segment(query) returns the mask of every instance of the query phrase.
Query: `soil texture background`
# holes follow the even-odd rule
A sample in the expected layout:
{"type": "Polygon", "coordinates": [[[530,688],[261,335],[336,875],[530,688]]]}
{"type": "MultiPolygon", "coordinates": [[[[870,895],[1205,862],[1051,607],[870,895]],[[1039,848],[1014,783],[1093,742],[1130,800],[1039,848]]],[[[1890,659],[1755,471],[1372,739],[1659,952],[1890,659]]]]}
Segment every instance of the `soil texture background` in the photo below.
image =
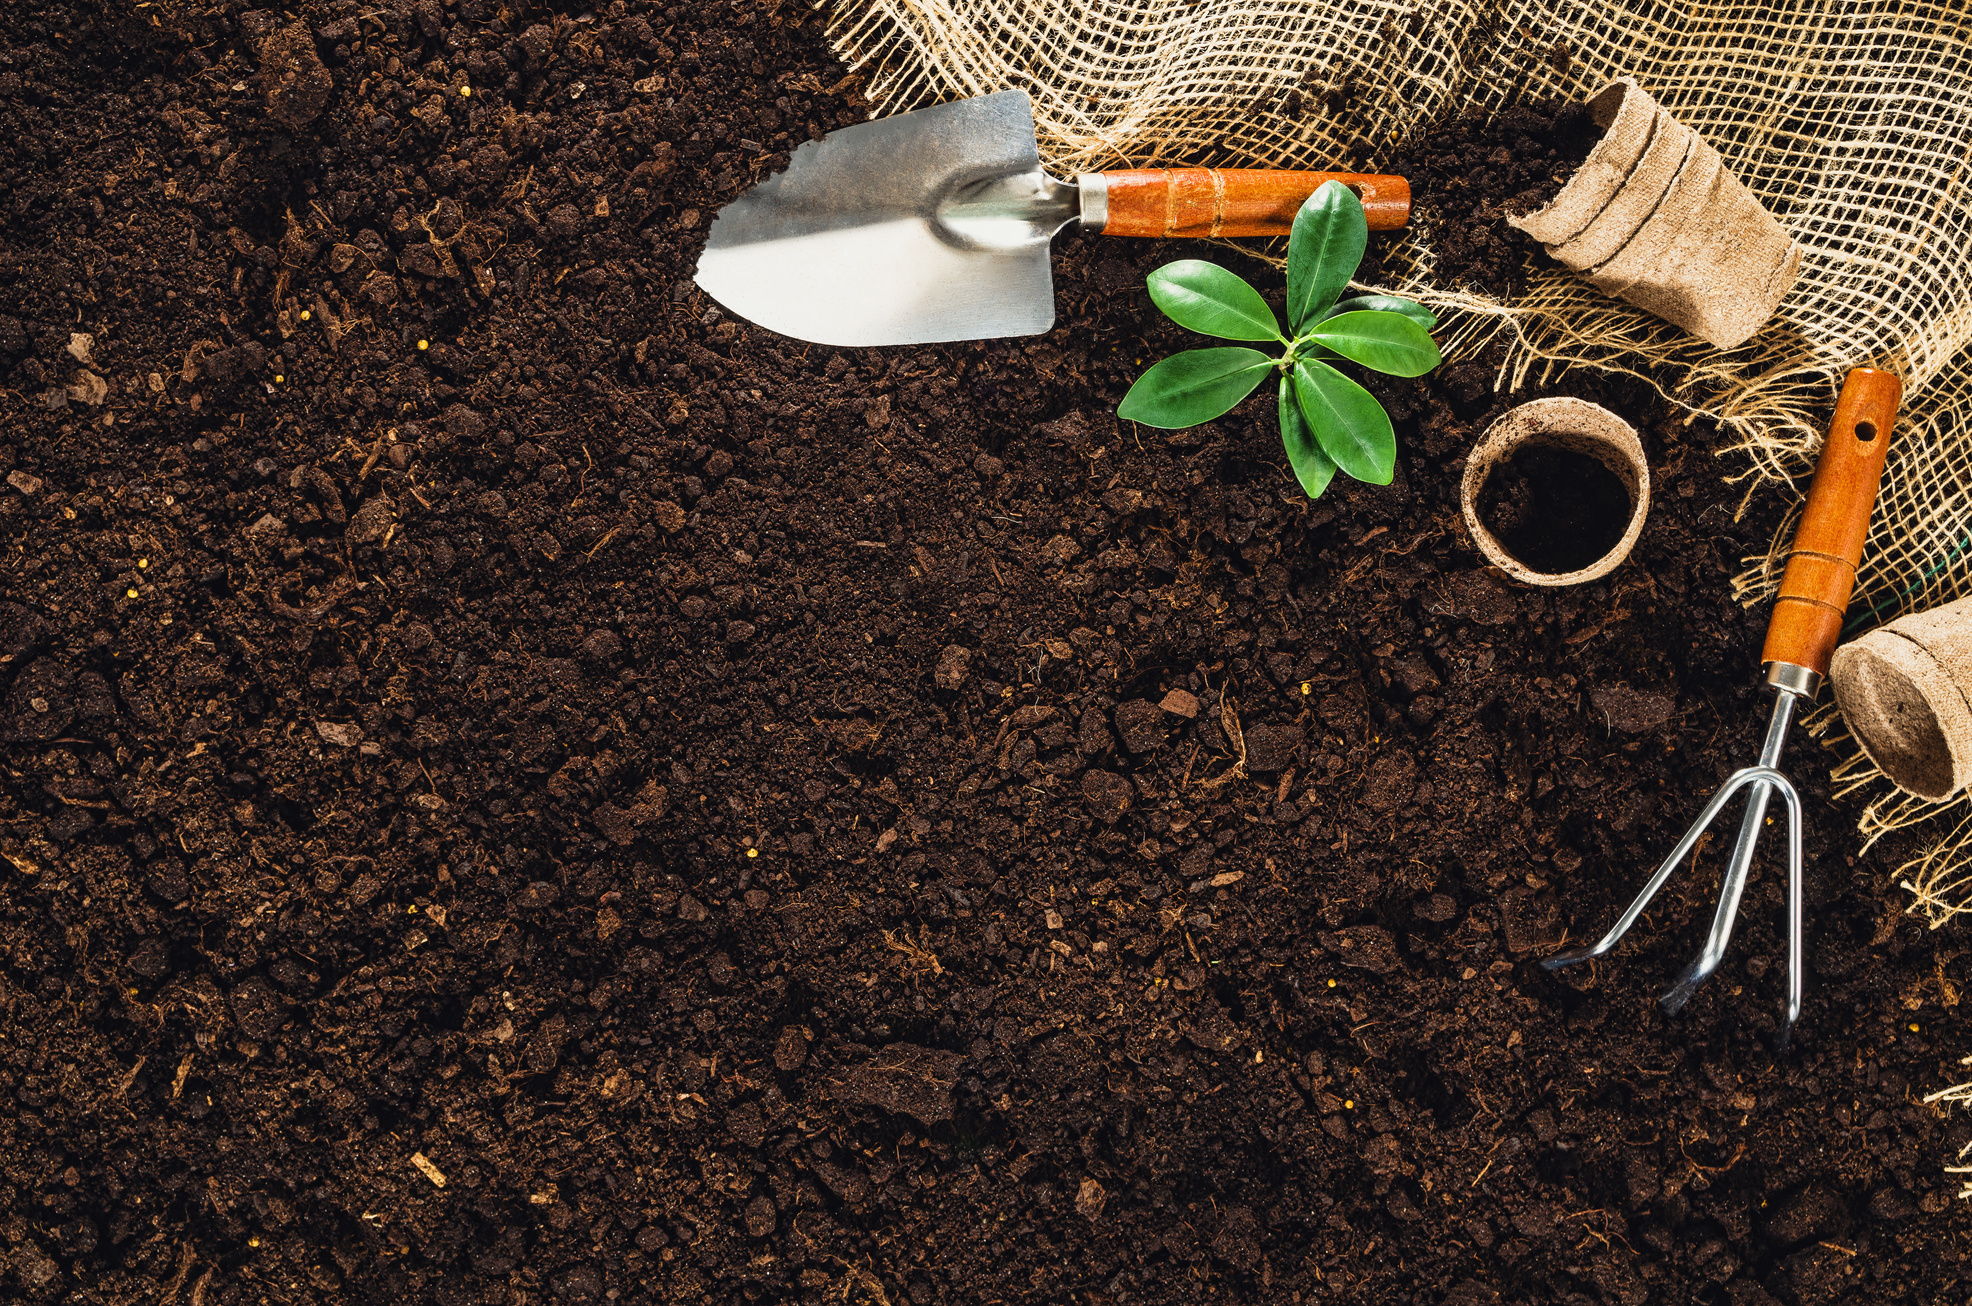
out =
{"type": "MultiPolygon", "coordinates": [[[[1754,758],[1767,709],[1754,666],[1764,615],[1732,603],[1727,579],[1770,539],[1782,501],[1726,486],[1713,439],[1639,385],[1579,377],[1501,397],[1485,359],[1412,383],[1369,377],[1400,431],[1397,483],[1297,495],[1264,401],[1189,433],[1119,426],[1112,407],[1151,360],[1195,342],[1151,307],[1142,277],[1182,247],[1070,237],[1056,246],[1059,325],[1034,339],[878,352],[808,347],[727,317],[689,279],[711,214],[806,141],[868,112],[807,6],[754,0],[549,7],[516,0],[305,0],[296,6],[53,1],[0,15],[0,1277],[9,1300],[120,1303],[1061,1302],[1772,1303],[1940,1300],[1965,1278],[1965,1217],[1941,1172],[1969,1127],[1919,1103],[1970,1048],[1962,945],[1905,917],[1894,845],[1861,855],[1818,748],[1798,730],[1791,762],[1809,808],[1810,1002],[1792,1054],[1772,1055],[1784,960],[1777,859],[1757,869],[1725,970],[1674,1020],[1653,1004],[1708,922],[1725,835],[1704,846],[1610,963],[1549,976],[1537,960],[1608,926],[1719,779],[1754,758]],[[1633,559],[1596,585],[1542,592],[1499,580],[1464,541],[1455,496],[1465,450],[1506,406],[1542,393],[1580,394],[1632,419],[1652,459],[1653,512],[1633,559]]],[[[1413,144],[1421,216],[1459,229],[1472,284],[1509,285],[1524,253],[1499,210],[1554,181],[1554,113],[1413,144]]],[[[1278,275],[1224,253],[1277,298],[1278,275]]]]}

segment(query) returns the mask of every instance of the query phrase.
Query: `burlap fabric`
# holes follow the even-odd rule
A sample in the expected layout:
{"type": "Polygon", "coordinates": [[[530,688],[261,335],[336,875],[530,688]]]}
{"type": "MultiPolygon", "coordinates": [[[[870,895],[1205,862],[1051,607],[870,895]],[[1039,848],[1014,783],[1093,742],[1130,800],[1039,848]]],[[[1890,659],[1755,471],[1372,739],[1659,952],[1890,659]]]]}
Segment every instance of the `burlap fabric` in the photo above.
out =
{"type": "MultiPolygon", "coordinates": [[[[1798,283],[1752,342],[1724,352],[1544,261],[1519,300],[1501,304],[1435,284],[1430,241],[1413,232],[1398,249],[1401,284],[1380,288],[1427,301],[1445,318],[1444,352],[1456,358],[1503,334],[1510,346],[1501,385],[1583,364],[1632,372],[1649,366],[1673,398],[1735,432],[1740,456],[1724,470],[1790,486],[1807,475],[1843,375],[1859,364],[1893,369],[1906,380],[1906,399],[1852,610],[1855,631],[1972,590],[1972,257],[1972,64],[1963,53],[1964,3],[1888,0],[1830,6],[1764,3],[1696,9],[1625,0],[1590,6],[1540,0],[1355,3],[1309,0],[836,0],[832,36],[878,114],[1018,86],[1033,98],[1042,157],[1060,172],[1181,163],[1375,169],[1414,131],[1448,115],[1552,96],[1580,98],[1627,74],[1708,145],[1805,250],[1798,283]]],[[[1811,722],[1845,757],[1837,776],[1868,791],[1863,826],[1871,834],[1919,820],[1961,821],[1907,877],[1937,921],[1963,905],[1972,883],[1972,808],[1961,794],[1955,814],[1891,790],[1826,710],[1811,722]]],[[[1757,602],[1776,587],[1784,557],[1778,548],[1739,578],[1740,597],[1757,602]]]]}

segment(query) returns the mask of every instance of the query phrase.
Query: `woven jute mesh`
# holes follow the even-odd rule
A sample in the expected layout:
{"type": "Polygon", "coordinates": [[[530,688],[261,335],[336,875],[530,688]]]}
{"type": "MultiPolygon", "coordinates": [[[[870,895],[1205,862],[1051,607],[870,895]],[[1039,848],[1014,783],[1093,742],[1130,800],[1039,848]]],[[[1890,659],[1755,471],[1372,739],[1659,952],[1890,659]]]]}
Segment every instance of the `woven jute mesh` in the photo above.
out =
{"type": "MultiPolygon", "coordinates": [[[[1375,170],[1425,125],[1544,97],[1581,98],[1626,73],[1709,144],[1807,250],[1800,279],[1773,319],[1748,345],[1722,352],[1552,266],[1535,267],[1521,296],[1505,304],[1435,283],[1429,234],[1412,230],[1387,259],[1400,283],[1379,288],[1427,301],[1447,321],[1446,356],[1468,358],[1496,339],[1507,343],[1503,387],[1582,365],[1647,375],[1672,398],[1738,437],[1727,473],[1802,491],[1843,374],[1859,364],[1887,368],[1905,378],[1906,398],[1856,593],[1850,633],[1972,591],[1972,162],[1972,12],[1959,3],[1707,4],[1513,2],[1330,0],[836,0],[831,37],[879,115],[1014,87],[1031,95],[1042,157],[1060,173],[1181,163],[1375,170]]],[[[1941,832],[1928,854],[1899,872],[1934,924],[1972,907],[1972,803],[1918,803],[1889,788],[1827,708],[1809,723],[1838,754],[1837,777],[1866,800],[1861,828],[1869,835],[1930,819],[1941,832]]],[[[1753,560],[1736,582],[1741,599],[1755,603],[1776,587],[1789,521],[1770,556],[1753,560]]]]}

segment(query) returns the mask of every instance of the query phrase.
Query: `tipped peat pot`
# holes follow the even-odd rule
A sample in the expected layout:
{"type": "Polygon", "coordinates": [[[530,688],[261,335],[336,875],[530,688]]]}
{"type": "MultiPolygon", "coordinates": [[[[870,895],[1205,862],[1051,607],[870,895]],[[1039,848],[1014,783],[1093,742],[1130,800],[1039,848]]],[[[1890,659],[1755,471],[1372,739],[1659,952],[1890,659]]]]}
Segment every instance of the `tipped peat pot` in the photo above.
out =
{"type": "Polygon", "coordinates": [[[1748,341],[1771,316],[1798,276],[1803,249],[1729,170],[1716,150],[1665,111],[1630,77],[1611,82],[1588,100],[1588,108],[1604,135],[1552,202],[1538,211],[1508,220],[1544,244],[1549,254],[1605,292],[1666,319],[1723,349],[1748,341]]]}
{"type": "Polygon", "coordinates": [[[1972,645],[1972,597],[1926,612],[1904,616],[1835,650],[1830,669],[1830,681],[1841,712],[1867,756],[1901,790],[1927,800],[1942,801],[1972,784],[1972,645]]]}
{"type": "MultiPolygon", "coordinates": [[[[1643,449],[1634,429],[1614,413],[1581,399],[1558,397],[1532,401],[1512,409],[1489,427],[1468,458],[1460,495],[1464,520],[1475,545],[1488,560],[1517,580],[1533,585],[1566,586],[1598,579],[1622,564],[1640,536],[1649,507],[1649,472],[1643,449]],[[1488,523],[1482,505],[1490,477],[1520,460],[1558,454],[1579,464],[1590,459],[1590,468],[1600,480],[1598,465],[1614,477],[1629,505],[1620,536],[1597,555],[1561,570],[1525,546],[1520,535],[1488,523]]],[[[1532,526],[1538,530],[1550,519],[1582,517],[1591,529],[1608,521],[1587,502],[1551,502],[1575,492],[1585,497],[1597,487],[1558,477],[1546,490],[1547,501],[1523,505],[1537,517],[1532,526]]]]}

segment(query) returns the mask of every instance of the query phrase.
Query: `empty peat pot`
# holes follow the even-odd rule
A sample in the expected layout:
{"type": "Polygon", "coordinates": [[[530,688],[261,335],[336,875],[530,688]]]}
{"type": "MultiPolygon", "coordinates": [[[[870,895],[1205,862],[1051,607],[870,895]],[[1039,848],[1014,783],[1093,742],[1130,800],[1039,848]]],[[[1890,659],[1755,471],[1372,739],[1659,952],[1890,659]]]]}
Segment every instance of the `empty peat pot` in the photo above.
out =
{"type": "Polygon", "coordinates": [[[1600,89],[1586,104],[1604,135],[1548,206],[1507,220],[1544,244],[1549,254],[1605,292],[1672,322],[1722,349],[1742,345],[1767,321],[1797,279],[1804,250],[1726,166],[1717,151],[1662,108],[1631,78],[1623,77],[1600,89]]]}
{"type": "Polygon", "coordinates": [[[1558,397],[1532,401],[1512,409],[1489,427],[1469,456],[1461,488],[1462,514],[1473,541],[1486,558],[1515,579],[1550,587],[1578,584],[1606,576],[1626,558],[1642,532],[1649,505],[1649,473],[1643,449],[1634,429],[1614,413],[1585,400],[1558,397]]]}
{"type": "Polygon", "coordinates": [[[1926,800],[1942,800],[1966,788],[1972,775],[1972,605],[1972,597],[1926,612],[1907,615],[1836,649],[1831,663],[1830,682],[1838,705],[1850,729],[1871,761],[1900,789],[1926,800]]]}

